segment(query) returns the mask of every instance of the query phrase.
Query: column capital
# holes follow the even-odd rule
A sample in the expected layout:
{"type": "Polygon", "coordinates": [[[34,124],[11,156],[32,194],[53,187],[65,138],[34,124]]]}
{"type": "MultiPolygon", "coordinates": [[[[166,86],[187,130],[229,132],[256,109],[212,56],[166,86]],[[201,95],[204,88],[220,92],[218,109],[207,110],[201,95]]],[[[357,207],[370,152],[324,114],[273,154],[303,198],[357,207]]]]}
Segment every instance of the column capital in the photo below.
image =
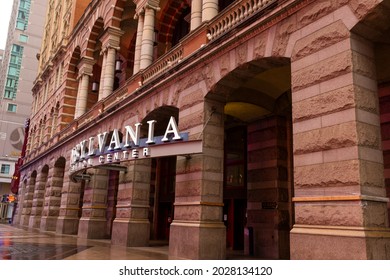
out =
{"type": "Polygon", "coordinates": [[[102,48],[102,52],[106,51],[109,48],[113,48],[117,50],[119,50],[120,46],[120,39],[121,37],[124,33],[121,29],[112,27],[108,27],[105,31],[101,38],[102,48]]]}
{"type": "Polygon", "coordinates": [[[147,8],[155,10],[156,12],[160,11],[160,6],[159,8],[160,2],[160,0],[133,0],[133,1],[136,5],[136,16],[137,16],[144,13],[145,9],[147,8]]]}
{"type": "Polygon", "coordinates": [[[83,57],[78,64],[77,67],[79,69],[79,73],[78,78],[83,75],[87,75],[92,76],[93,74],[93,66],[95,63],[96,62],[92,59],[94,58],[87,57],[83,57]]]}

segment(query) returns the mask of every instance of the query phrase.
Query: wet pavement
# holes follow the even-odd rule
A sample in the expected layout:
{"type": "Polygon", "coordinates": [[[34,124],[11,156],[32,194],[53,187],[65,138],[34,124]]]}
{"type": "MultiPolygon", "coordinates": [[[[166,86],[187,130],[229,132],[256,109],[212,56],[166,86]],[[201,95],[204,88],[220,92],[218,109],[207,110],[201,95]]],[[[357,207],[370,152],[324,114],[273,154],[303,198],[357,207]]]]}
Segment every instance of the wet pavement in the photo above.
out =
{"type": "Polygon", "coordinates": [[[164,260],[168,259],[168,246],[159,244],[149,247],[142,247],[132,248],[121,246],[111,245],[109,240],[96,240],[84,239],[71,235],[61,235],[49,232],[43,232],[33,229],[26,229],[4,224],[0,224],[0,260],[164,260]]]}

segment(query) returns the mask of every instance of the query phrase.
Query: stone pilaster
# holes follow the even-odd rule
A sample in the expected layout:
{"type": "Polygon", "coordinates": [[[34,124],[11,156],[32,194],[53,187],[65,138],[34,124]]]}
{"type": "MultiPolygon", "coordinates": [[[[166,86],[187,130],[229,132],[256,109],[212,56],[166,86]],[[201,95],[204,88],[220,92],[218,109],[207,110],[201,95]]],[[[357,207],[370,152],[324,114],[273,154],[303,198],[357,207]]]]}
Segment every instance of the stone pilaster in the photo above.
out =
{"type": "Polygon", "coordinates": [[[112,244],[128,246],[148,246],[150,234],[150,223],[148,218],[149,206],[150,181],[151,167],[151,160],[147,159],[130,162],[128,164],[128,168],[127,173],[121,173],[120,175],[117,199],[116,212],[116,217],[113,223],[112,236],[111,235],[112,244]]]}
{"type": "Polygon", "coordinates": [[[64,167],[55,166],[49,170],[48,180],[46,185],[46,189],[44,203],[40,228],[41,230],[50,231],[56,231],[56,227],[57,221],[59,214],[60,205],[61,201],[61,195],[63,183],[64,173],[64,167]]]}
{"type": "Polygon", "coordinates": [[[65,172],[64,181],[62,190],[61,201],[59,212],[59,216],[57,220],[56,228],[56,232],[62,234],[77,234],[78,232],[79,221],[81,212],[80,204],[84,188],[85,182],[80,182],[76,183],[69,180],[68,172],[65,172]]]}
{"type": "MultiPolygon", "coordinates": [[[[193,155],[189,158],[182,157],[178,157],[177,166],[174,212],[174,219],[170,227],[170,236],[169,257],[175,259],[224,259],[226,256],[226,230],[222,221],[223,199],[223,156],[224,136],[223,105],[207,101],[204,105],[203,123],[206,124],[202,134],[203,144],[203,153],[200,155],[193,155]],[[206,121],[212,113],[210,120],[206,121]]],[[[181,122],[179,126],[188,126],[188,124],[181,122]]]]}
{"type": "Polygon", "coordinates": [[[31,215],[33,199],[35,186],[36,180],[36,174],[35,172],[32,174],[30,173],[29,179],[28,179],[24,194],[23,208],[21,217],[20,222],[20,224],[24,226],[28,226],[29,224],[29,219],[31,215]]]}
{"type": "Polygon", "coordinates": [[[25,182],[20,182],[19,187],[18,193],[18,197],[17,206],[13,222],[14,225],[20,225],[22,215],[24,199],[26,190],[26,187],[25,182]]]}
{"type": "Polygon", "coordinates": [[[29,227],[32,228],[40,228],[42,209],[43,211],[43,204],[45,193],[45,188],[47,181],[47,171],[42,170],[40,174],[38,174],[36,181],[36,182],[33,199],[31,217],[30,215],[29,223],[29,227]]]}
{"type": "Polygon", "coordinates": [[[108,172],[104,170],[95,169],[87,172],[92,174],[90,181],[86,181],[83,199],[82,211],[82,215],[79,222],[78,236],[84,238],[97,239],[106,238],[106,231],[107,221],[106,217],[107,199],[108,177],[108,172]]]}
{"type": "Polygon", "coordinates": [[[388,226],[386,206],[388,200],[385,194],[378,103],[373,46],[368,42],[350,33],[340,21],[318,30],[298,41],[295,45],[292,60],[293,130],[295,182],[294,181],[295,224],[291,232],[291,259],[390,259],[390,232],[388,226]],[[336,29],[339,36],[333,36],[336,29]]]}

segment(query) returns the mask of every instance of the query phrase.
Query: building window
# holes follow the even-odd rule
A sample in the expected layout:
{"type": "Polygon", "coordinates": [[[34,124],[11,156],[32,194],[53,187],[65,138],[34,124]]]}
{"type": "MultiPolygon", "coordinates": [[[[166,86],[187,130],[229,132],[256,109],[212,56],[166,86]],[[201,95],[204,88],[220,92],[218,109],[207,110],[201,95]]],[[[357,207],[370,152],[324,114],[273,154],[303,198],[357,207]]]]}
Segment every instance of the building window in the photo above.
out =
{"type": "Polygon", "coordinates": [[[21,42],[27,43],[28,39],[28,36],[23,34],[20,34],[19,39],[20,43],[21,42]]]}
{"type": "Polygon", "coordinates": [[[5,90],[4,94],[4,98],[8,99],[12,99],[16,98],[16,96],[15,92],[14,92],[10,90],[5,90]]]}
{"type": "Polygon", "coordinates": [[[26,31],[26,27],[25,23],[18,20],[16,24],[16,29],[24,31],[25,29],[26,31]]]}
{"type": "Polygon", "coordinates": [[[21,52],[22,48],[21,46],[14,44],[13,44],[12,48],[12,52],[18,53],[21,52]]]}
{"type": "Polygon", "coordinates": [[[2,164],[1,166],[0,173],[3,174],[10,174],[10,165],[8,164],[2,164]]]}
{"type": "Polygon", "coordinates": [[[8,106],[7,111],[10,112],[16,112],[17,106],[16,104],[8,103],[8,106]]]}

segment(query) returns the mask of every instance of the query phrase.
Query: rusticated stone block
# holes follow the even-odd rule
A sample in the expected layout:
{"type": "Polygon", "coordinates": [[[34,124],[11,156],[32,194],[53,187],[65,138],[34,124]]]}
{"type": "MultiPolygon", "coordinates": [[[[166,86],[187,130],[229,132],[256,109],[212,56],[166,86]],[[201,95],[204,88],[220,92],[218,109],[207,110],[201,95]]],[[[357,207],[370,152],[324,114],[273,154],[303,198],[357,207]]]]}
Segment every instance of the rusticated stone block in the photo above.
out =
{"type": "Polygon", "coordinates": [[[344,74],[350,73],[352,70],[352,55],[350,51],[346,51],[326,59],[307,67],[297,71],[292,72],[292,84],[293,90],[299,90],[310,86],[316,84],[332,79],[344,74]]]}
{"type": "Polygon", "coordinates": [[[274,46],[273,53],[272,51],[273,56],[284,56],[286,52],[287,45],[291,34],[297,30],[296,14],[293,14],[282,23],[278,25],[278,27],[276,33],[275,40],[273,46],[274,46]]]}
{"type": "Polygon", "coordinates": [[[214,181],[207,180],[203,181],[202,196],[203,198],[207,197],[208,198],[207,201],[213,201],[217,202],[221,201],[223,189],[222,184],[222,182],[218,181],[214,181]]]}
{"type": "Polygon", "coordinates": [[[348,0],[329,1],[323,0],[319,0],[321,1],[316,1],[311,5],[310,5],[298,12],[298,17],[297,15],[298,22],[300,26],[305,26],[316,21],[325,16],[329,14],[333,11],[349,2],[348,0]]]}
{"type": "Polygon", "coordinates": [[[190,128],[194,127],[198,125],[202,125],[203,123],[203,114],[205,114],[201,111],[200,111],[189,115],[182,118],[181,119],[178,125],[179,126],[179,130],[184,131],[188,130],[190,128]]]}
{"type": "Polygon", "coordinates": [[[296,42],[292,55],[292,60],[294,61],[314,53],[322,49],[326,48],[335,44],[349,37],[350,33],[349,31],[341,20],[339,20],[301,39],[296,42]]]}
{"type": "Polygon", "coordinates": [[[180,182],[176,182],[175,192],[175,196],[178,197],[193,197],[198,196],[200,197],[202,189],[202,180],[192,180],[190,181],[180,182]]]}
{"type": "Polygon", "coordinates": [[[265,53],[267,40],[268,34],[268,32],[263,32],[258,36],[253,39],[253,46],[254,58],[257,58],[264,57],[265,53]]]}
{"type": "Polygon", "coordinates": [[[376,149],[380,149],[381,147],[381,140],[380,127],[364,123],[359,122],[357,125],[358,137],[359,141],[359,145],[376,149]]]}
{"type": "Polygon", "coordinates": [[[191,224],[188,225],[184,224],[176,224],[174,222],[171,226],[170,236],[169,257],[176,259],[226,259],[226,230],[222,223],[207,224],[207,226],[191,224]]]}
{"type": "Polygon", "coordinates": [[[371,9],[378,5],[381,1],[376,0],[372,1],[352,0],[353,1],[349,1],[349,5],[354,12],[356,16],[360,19],[361,19],[368,14],[367,13],[371,11],[371,9]]]}
{"type": "Polygon", "coordinates": [[[363,210],[361,206],[360,202],[356,201],[351,202],[345,201],[336,201],[332,202],[298,203],[295,206],[295,220],[297,224],[323,225],[342,226],[364,226],[363,210]]]}
{"type": "Polygon", "coordinates": [[[203,136],[203,142],[204,147],[211,148],[223,149],[224,137],[223,135],[220,135],[208,133],[203,136]]]}
{"type": "Polygon", "coordinates": [[[192,155],[190,159],[186,159],[180,160],[177,161],[176,169],[176,173],[179,174],[190,173],[200,171],[203,169],[203,160],[204,162],[203,156],[199,155],[192,155]]]}
{"type": "Polygon", "coordinates": [[[353,51],[352,56],[353,66],[353,70],[354,72],[375,80],[376,78],[376,67],[374,59],[363,55],[353,51]]]}
{"type": "Polygon", "coordinates": [[[357,145],[358,143],[356,127],[356,122],[349,122],[333,126],[309,131],[301,133],[294,135],[294,154],[300,154],[309,153],[326,150],[333,149],[348,147],[357,145]]]}
{"type": "Polygon", "coordinates": [[[207,171],[212,172],[216,172],[223,173],[223,159],[209,156],[204,156],[203,161],[204,162],[203,166],[203,170],[207,172],[207,171]]]}
{"type": "Polygon", "coordinates": [[[355,96],[354,87],[351,85],[342,88],[306,99],[302,100],[303,101],[293,103],[293,122],[301,121],[318,117],[324,115],[345,110],[351,108],[355,107],[355,96]]]}
{"type": "Polygon", "coordinates": [[[197,89],[197,90],[190,93],[180,98],[180,110],[184,110],[187,108],[193,107],[195,105],[204,101],[203,95],[203,91],[201,89],[197,89]]]}
{"type": "Polygon", "coordinates": [[[175,220],[188,221],[200,221],[201,219],[202,212],[201,205],[175,205],[175,220]]]}
{"type": "Polygon", "coordinates": [[[363,201],[362,203],[363,207],[365,222],[365,226],[370,227],[384,227],[388,226],[387,210],[387,206],[386,203],[381,202],[363,201]]]}
{"type": "MultiPolygon", "coordinates": [[[[357,238],[353,236],[336,236],[328,235],[325,230],[323,230],[324,234],[303,234],[292,232],[291,235],[291,259],[296,260],[323,260],[325,259],[330,260],[343,259],[348,260],[367,259],[367,250],[366,239],[362,238],[357,238]],[[306,249],[310,247],[310,250],[306,249]]],[[[342,230],[340,230],[340,235],[344,234],[342,230]]]]}
{"type": "MultiPolygon", "coordinates": [[[[360,169],[359,160],[348,160],[350,161],[332,162],[321,164],[311,165],[305,166],[295,167],[294,174],[295,188],[322,187],[324,188],[329,187],[356,185],[360,184],[360,169]]],[[[319,195],[316,192],[315,195],[319,195]]]]}
{"type": "MultiPolygon", "coordinates": [[[[384,187],[384,175],[383,166],[381,163],[377,163],[369,161],[363,161],[362,159],[360,166],[361,182],[360,184],[365,188],[367,192],[370,187],[378,187],[382,188],[384,187]]],[[[383,196],[385,196],[384,190],[383,188],[383,193],[382,191],[383,196]]]]}

